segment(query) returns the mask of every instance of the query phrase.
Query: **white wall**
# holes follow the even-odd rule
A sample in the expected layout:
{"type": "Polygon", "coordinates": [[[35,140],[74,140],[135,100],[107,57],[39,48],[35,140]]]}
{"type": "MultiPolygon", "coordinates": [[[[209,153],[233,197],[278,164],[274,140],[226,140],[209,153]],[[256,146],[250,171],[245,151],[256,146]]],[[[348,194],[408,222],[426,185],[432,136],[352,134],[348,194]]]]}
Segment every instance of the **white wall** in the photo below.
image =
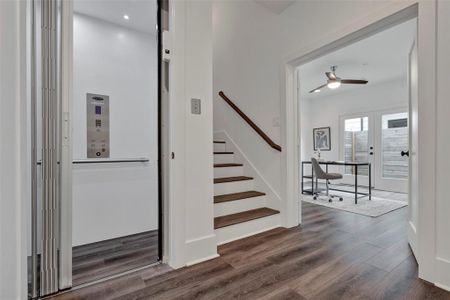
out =
{"type": "MultiPolygon", "coordinates": [[[[229,0],[231,1],[215,1],[213,6],[214,68],[213,78],[214,96],[214,130],[227,132],[249,158],[265,179],[282,198],[282,202],[288,198],[286,185],[290,183],[283,179],[286,173],[283,160],[284,153],[280,153],[270,148],[217,94],[221,89],[263,130],[277,143],[284,147],[286,142],[285,137],[287,130],[282,128],[284,115],[281,106],[285,103],[281,100],[285,93],[285,62],[301,50],[319,44],[325,37],[338,36],[345,30],[352,28],[352,24],[377,11],[381,11],[391,5],[394,1],[297,1],[280,14],[275,14],[253,1],[229,0]]],[[[293,209],[281,208],[283,218],[293,209]]],[[[296,222],[288,221],[291,226],[296,222]]]]}
{"type": "Polygon", "coordinates": [[[271,13],[253,1],[215,1],[213,7],[213,47],[214,71],[213,75],[214,107],[214,131],[226,131],[248,157],[263,176],[279,195],[281,191],[280,170],[281,164],[280,153],[272,148],[218,96],[218,92],[222,90],[244,112],[277,144],[281,144],[279,126],[273,124],[280,115],[280,72],[280,58],[283,42],[283,37],[280,31],[279,16],[271,13]]]}
{"type": "Polygon", "coordinates": [[[92,93],[109,95],[110,107],[110,157],[115,159],[126,158],[149,158],[149,163],[88,164],[73,165],[73,246],[154,229],[158,226],[158,190],[157,165],[158,161],[157,118],[157,37],[83,15],[74,14],[74,65],[73,126],[73,159],[86,159],[86,93],[92,93]]]}
{"type": "Polygon", "coordinates": [[[28,158],[27,145],[28,141],[27,137],[26,74],[26,50],[27,46],[26,37],[26,1],[0,1],[0,101],[0,236],[0,299],[26,299],[27,295],[26,235],[27,231],[26,222],[27,217],[25,205],[29,200],[27,192],[28,175],[26,164],[28,158]]]}
{"type": "MultiPolygon", "coordinates": [[[[421,227],[419,231],[421,235],[420,256],[424,265],[419,267],[419,275],[430,282],[436,282],[450,290],[450,261],[447,254],[450,246],[448,215],[450,211],[446,201],[448,192],[448,129],[448,100],[450,96],[448,78],[445,74],[449,58],[448,23],[450,13],[448,1],[297,1],[284,12],[279,15],[271,14],[252,1],[215,1],[214,6],[214,89],[215,96],[214,117],[215,130],[226,130],[261,171],[271,184],[290,192],[275,176],[286,173],[286,165],[282,164],[270,153],[265,153],[252,134],[234,119],[232,111],[226,108],[216,95],[217,91],[222,89],[231,96],[242,109],[276,140],[281,137],[281,145],[285,145],[289,128],[278,129],[272,128],[270,120],[279,115],[284,116],[285,75],[284,64],[290,59],[298,58],[299,53],[306,54],[313,50],[326,45],[370,24],[419,2],[419,37],[433,41],[434,36],[431,32],[437,29],[437,45],[431,42],[419,44],[419,73],[428,74],[420,79],[419,92],[421,112],[419,118],[425,124],[418,134],[421,138],[419,149],[428,155],[434,155],[430,149],[437,147],[437,158],[431,158],[419,163],[426,186],[421,187],[420,195],[421,207],[421,227]],[[434,62],[438,67],[439,73],[437,86],[433,79],[434,62]],[[437,175],[437,185],[430,181],[437,175]],[[437,92],[437,98],[428,91],[437,92]],[[421,89],[429,93],[420,95],[421,89]],[[439,128],[436,134],[433,123],[439,128]],[[437,11],[437,22],[433,17],[437,11]],[[438,2],[438,10],[433,6],[438,2]],[[268,166],[263,166],[262,162],[267,162],[268,166]],[[438,110],[433,110],[436,103],[438,110]],[[434,165],[438,166],[435,174],[434,165]]],[[[284,201],[288,201],[285,191],[280,191],[284,201]]]]}
{"type": "Polygon", "coordinates": [[[340,117],[346,115],[383,110],[408,106],[408,91],[406,78],[398,78],[398,79],[374,85],[368,84],[367,86],[361,87],[347,91],[311,99],[306,99],[301,102],[301,152],[302,160],[308,160],[314,156],[312,132],[313,128],[322,127],[331,127],[331,151],[321,151],[321,158],[328,160],[343,160],[339,155],[340,143],[339,139],[340,135],[340,117]]]}

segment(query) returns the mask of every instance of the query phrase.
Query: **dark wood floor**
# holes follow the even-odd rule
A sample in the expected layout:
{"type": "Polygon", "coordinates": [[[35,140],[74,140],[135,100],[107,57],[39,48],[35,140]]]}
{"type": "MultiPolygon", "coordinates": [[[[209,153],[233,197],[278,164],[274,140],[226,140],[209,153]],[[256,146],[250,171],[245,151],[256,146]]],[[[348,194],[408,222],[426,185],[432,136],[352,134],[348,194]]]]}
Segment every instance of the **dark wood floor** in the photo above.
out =
{"type": "Polygon", "coordinates": [[[122,237],[79,246],[73,248],[73,257],[72,261],[73,269],[73,285],[75,286],[134,269],[154,263],[158,260],[158,231],[155,230],[122,237]]]}
{"type": "Polygon", "coordinates": [[[371,218],[303,202],[304,222],[301,227],[288,229],[278,228],[261,234],[224,245],[219,248],[220,257],[194,266],[173,270],[163,265],[137,272],[99,284],[60,295],[55,299],[450,299],[450,294],[417,278],[417,265],[407,244],[405,232],[407,209],[401,209],[377,218],[371,218]]]}

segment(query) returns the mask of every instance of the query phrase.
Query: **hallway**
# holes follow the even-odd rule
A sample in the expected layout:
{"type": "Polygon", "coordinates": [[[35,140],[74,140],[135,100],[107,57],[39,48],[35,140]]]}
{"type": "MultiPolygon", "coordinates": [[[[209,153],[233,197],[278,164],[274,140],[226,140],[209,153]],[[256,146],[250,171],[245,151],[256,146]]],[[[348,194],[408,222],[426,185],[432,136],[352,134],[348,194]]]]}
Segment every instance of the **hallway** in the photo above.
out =
{"type": "Polygon", "coordinates": [[[262,299],[450,299],[450,294],[417,278],[417,265],[406,241],[406,221],[407,208],[403,208],[377,218],[371,218],[307,203],[303,203],[303,225],[299,228],[286,229],[279,228],[251,237],[226,244],[219,248],[220,257],[203,263],[173,271],[165,265],[143,270],[92,286],[65,293],[51,299],[262,299]]]}

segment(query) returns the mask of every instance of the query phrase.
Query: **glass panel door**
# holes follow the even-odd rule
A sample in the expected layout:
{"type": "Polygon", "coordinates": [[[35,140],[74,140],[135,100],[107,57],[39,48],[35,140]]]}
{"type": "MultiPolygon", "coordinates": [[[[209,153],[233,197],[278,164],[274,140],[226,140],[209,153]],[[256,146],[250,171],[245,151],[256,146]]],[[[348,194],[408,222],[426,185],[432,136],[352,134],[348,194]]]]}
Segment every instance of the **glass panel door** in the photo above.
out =
{"type": "MultiPolygon", "coordinates": [[[[362,115],[354,115],[341,117],[341,139],[340,143],[341,147],[341,154],[340,156],[343,161],[352,162],[372,162],[373,154],[373,133],[372,118],[370,114],[364,114],[362,115]]],[[[344,177],[342,182],[346,184],[354,184],[354,176],[357,171],[358,175],[358,182],[362,185],[368,185],[368,173],[369,171],[368,166],[359,166],[356,171],[355,167],[349,166],[343,167],[343,173],[344,177]]]]}
{"type": "Polygon", "coordinates": [[[376,135],[378,140],[377,144],[380,148],[376,152],[380,154],[375,167],[376,171],[376,185],[378,189],[399,192],[407,192],[407,183],[409,171],[409,160],[406,154],[409,147],[408,111],[392,110],[392,111],[379,113],[377,119],[379,124],[380,132],[376,135]]]}
{"type": "MultiPolygon", "coordinates": [[[[348,119],[344,120],[344,160],[354,162],[365,162],[369,160],[369,117],[365,116],[366,117],[360,117],[348,119]]],[[[368,167],[364,166],[358,167],[358,175],[368,176],[368,167]]],[[[345,174],[354,175],[355,171],[353,167],[347,166],[345,169],[345,174]]]]}

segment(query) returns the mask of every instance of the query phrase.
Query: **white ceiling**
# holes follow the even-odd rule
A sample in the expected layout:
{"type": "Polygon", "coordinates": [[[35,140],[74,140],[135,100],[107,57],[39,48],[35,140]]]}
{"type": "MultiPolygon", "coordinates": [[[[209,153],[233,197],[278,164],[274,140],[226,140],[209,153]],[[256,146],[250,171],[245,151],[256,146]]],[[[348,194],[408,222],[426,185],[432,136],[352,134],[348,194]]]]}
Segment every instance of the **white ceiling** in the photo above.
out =
{"type": "Polygon", "coordinates": [[[257,3],[261,5],[270,11],[276,14],[280,14],[281,13],[288,7],[296,1],[297,0],[253,0],[257,3]]]}
{"type": "Polygon", "coordinates": [[[326,79],[325,72],[330,71],[330,66],[337,65],[338,67],[336,72],[337,76],[343,79],[365,79],[369,81],[367,85],[371,85],[398,78],[406,77],[407,73],[407,64],[408,54],[414,38],[416,29],[416,20],[414,19],[383,31],[372,36],[314,60],[299,67],[300,87],[302,99],[315,99],[355,89],[363,89],[366,85],[343,85],[334,91],[327,88],[323,88],[320,93],[309,93],[309,91],[325,83],[326,79]]]}
{"type": "Polygon", "coordinates": [[[157,0],[74,0],[74,11],[83,14],[109,22],[132,29],[151,34],[156,34],[157,16],[157,0]],[[124,19],[124,15],[129,15],[129,20],[124,19]]]}

